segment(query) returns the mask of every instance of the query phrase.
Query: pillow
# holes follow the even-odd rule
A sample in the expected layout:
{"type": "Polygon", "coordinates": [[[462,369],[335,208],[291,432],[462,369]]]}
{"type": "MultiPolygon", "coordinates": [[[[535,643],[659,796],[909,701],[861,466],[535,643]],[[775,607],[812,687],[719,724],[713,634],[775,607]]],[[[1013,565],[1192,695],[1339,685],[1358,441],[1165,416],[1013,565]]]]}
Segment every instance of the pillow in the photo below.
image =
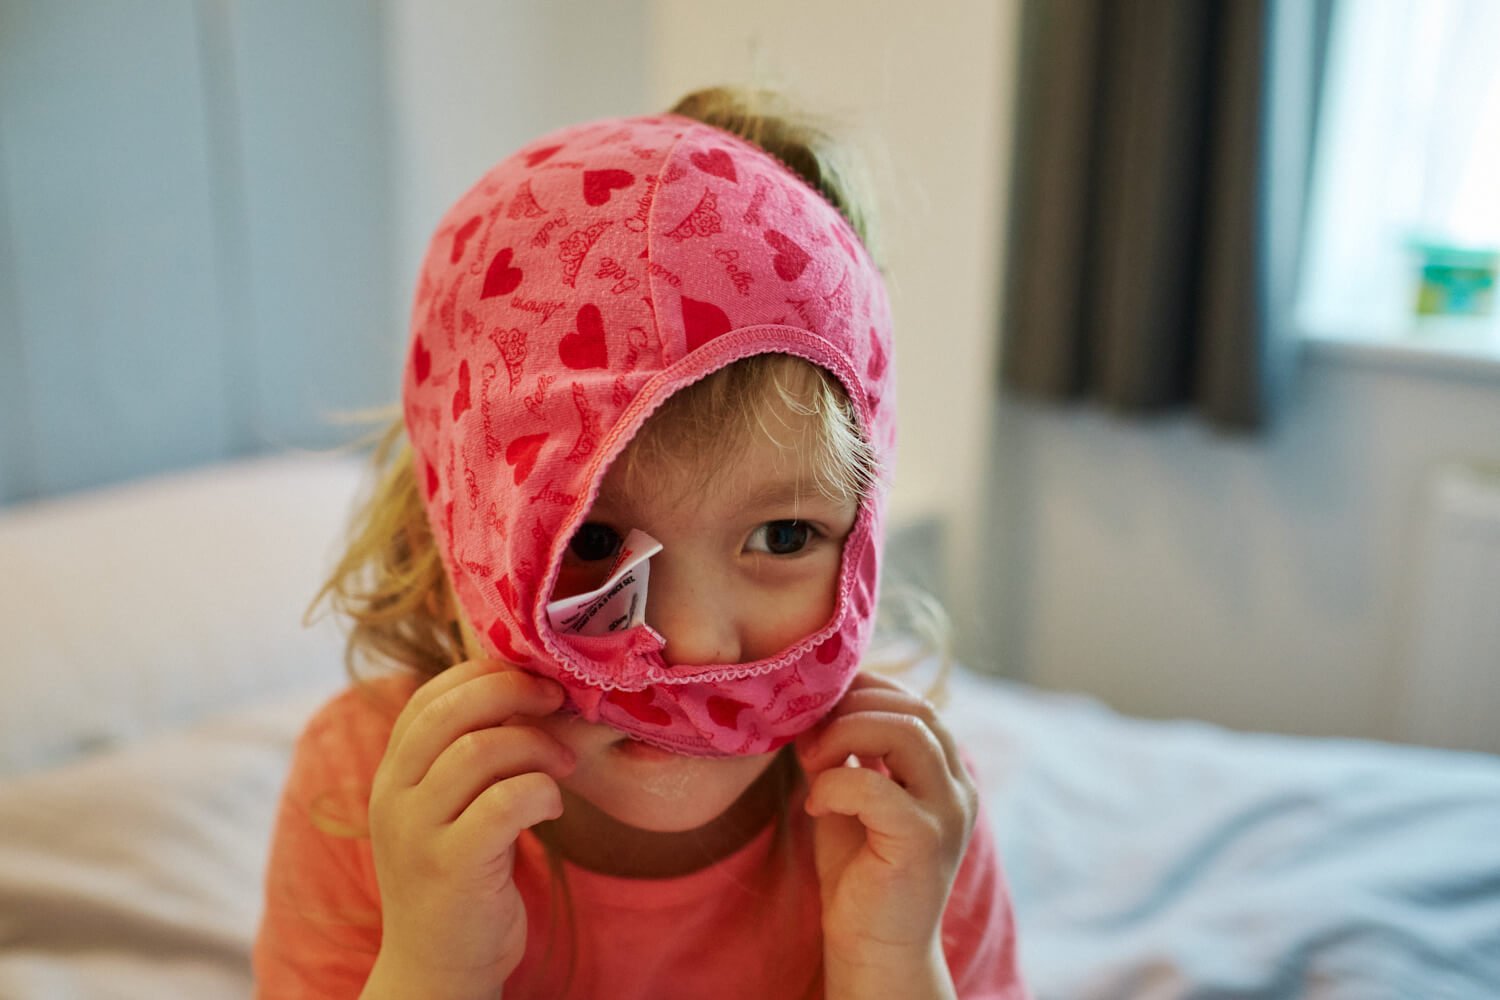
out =
{"type": "Polygon", "coordinates": [[[0,671],[6,697],[0,700],[0,777],[55,764],[238,706],[313,687],[328,690],[343,682],[342,637],[331,619],[304,629],[301,616],[336,556],[366,463],[357,457],[298,454],[239,461],[1,510],[0,514],[0,671]]]}

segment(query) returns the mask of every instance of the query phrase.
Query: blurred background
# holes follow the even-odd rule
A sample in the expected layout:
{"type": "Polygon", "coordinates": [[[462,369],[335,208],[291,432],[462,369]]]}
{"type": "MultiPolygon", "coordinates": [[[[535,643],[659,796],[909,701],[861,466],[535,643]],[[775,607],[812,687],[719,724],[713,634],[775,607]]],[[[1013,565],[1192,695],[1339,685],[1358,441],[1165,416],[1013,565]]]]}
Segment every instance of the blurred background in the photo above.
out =
{"type": "Polygon", "coordinates": [[[897,325],[902,448],[892,504],[902,565],[949,608],[964,663],[1047,689],[1085,691],[1135,715],[1201,718],[1240,728],[1500,748],[1500,365],[1492,302],[1500,217],[1493,186],[1500,83],[1476,26],[1496,11],[1482,0],[1210,3],[1206,0],[829,2],[278,0],[0,0],[0,503],[17,508],[111,484],[267,452],[335,447],[356,433],[333,414],[394,403],[416,266],[441,212],[491,164],[539,133],[588,118],[663,111],[689,90],[725,82],[766,85],[839,122],[875,172],[897,325]]]}

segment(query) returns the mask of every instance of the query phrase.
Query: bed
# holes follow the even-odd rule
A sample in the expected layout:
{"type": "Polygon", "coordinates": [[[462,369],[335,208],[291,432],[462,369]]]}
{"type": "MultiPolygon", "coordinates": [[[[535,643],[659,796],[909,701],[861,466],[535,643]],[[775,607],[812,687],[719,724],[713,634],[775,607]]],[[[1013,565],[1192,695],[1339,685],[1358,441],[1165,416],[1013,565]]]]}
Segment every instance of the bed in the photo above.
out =
{"type": "MultiPolygon", "coordinates": [[[[298,625],[361,481],[359,462],[346,456],[286,455],[232,463],[0,511],[0,664],[7,685],[0,703],[0,998],[245,997],[271,818],[294,737],[315,706],[343,683],[340,634],[332,622],[298,625]]],[[[1051,694],[960,670],[949,682],[949,718],[973,755],[1014,891],[1024,969],[1037,998],[1153,997],[1500,998],[1500,759],[1382,744],[1233,733],[1201,723],[1131,720],[1086,697],[1051,694]]]]}

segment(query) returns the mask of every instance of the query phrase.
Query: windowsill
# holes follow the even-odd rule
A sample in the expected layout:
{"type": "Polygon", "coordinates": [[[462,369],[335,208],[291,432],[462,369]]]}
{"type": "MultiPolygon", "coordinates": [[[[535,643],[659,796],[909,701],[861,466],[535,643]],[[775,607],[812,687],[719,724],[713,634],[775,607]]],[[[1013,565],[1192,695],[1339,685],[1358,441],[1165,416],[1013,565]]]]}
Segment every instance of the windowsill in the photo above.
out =
{"type": "Polygon", "coordinates": [[[1332,328],[1307,327],[1303,330],[1302,343],[1314,357],[1434,374],[1500,379],[1500,334],[1491,319],[1487,328],[1457,325],[1446,328],[1436,324],[1399,330],[1336,330],[1332,328]]]}

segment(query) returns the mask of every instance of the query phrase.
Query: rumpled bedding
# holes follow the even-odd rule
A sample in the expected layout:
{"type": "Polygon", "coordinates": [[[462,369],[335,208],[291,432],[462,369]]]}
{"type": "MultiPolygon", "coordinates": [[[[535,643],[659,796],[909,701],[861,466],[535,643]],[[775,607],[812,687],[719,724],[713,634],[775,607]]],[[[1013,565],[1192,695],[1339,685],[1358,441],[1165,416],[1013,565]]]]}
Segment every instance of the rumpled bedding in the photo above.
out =
{"type": "Polygon", "coordinates": [[[295,736],[322,696],[304,696],[234,714],[116,751],[0,783],[0,998],[35,998],[228,998],[250,996],[249,947],[259,918],[261,885],[274,812],[295,736]]]}
{"type": "Polygon", "coordinates": [[[1201,723],[1145,721],[1121,717],[1091,699],[1043,694],[959,677],[954,720],[988,773],[985,786],[1015,898],[1023,963],[1038,997],[1234,998],[1316,998],[1357,1000],[1500,997],[1500,758],[1378,743],[1235,733],[1201,723]]]}

